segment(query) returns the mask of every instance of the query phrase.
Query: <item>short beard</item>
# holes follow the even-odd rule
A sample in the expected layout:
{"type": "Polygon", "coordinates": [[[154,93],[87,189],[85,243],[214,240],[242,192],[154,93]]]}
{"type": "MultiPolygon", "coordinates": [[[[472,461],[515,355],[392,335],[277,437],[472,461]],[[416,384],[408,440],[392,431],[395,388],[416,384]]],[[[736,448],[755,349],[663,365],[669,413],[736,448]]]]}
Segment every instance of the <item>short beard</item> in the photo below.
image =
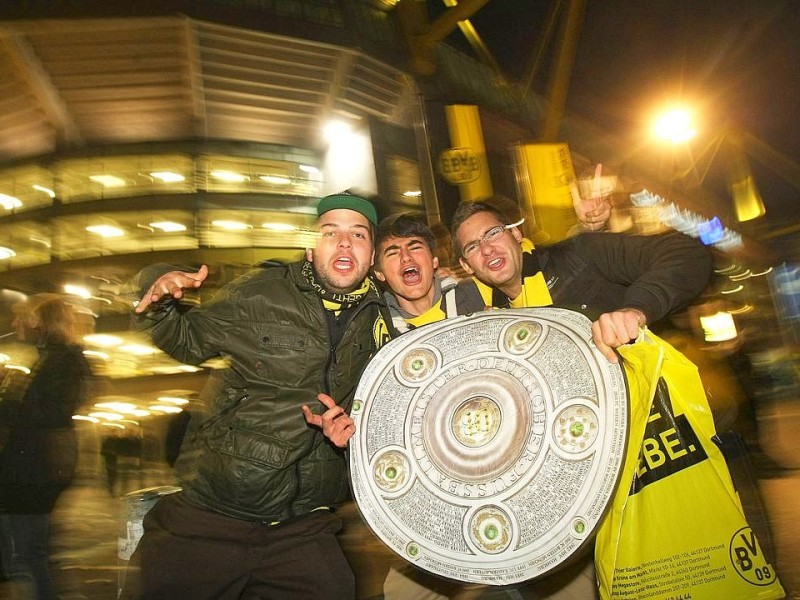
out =
{"type": "Polygon", "coordinates": [[[359,287],[366,276],[366,272],[355,280],[352,284],[347,287],[341,287],[335,283],[332,279],[329,269],[319,266],[321,265],[314,264],[314,269],[322,284],[329,292],[340,294],[349,294],[359,287]]]}

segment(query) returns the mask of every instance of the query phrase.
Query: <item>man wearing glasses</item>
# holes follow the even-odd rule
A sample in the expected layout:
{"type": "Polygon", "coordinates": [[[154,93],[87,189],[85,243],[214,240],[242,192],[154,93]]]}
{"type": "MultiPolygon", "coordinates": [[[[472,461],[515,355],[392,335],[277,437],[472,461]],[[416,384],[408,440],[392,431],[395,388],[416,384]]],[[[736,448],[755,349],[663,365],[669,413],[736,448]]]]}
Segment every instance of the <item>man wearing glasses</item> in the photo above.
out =
{"type": "MultiPolygon", "coordinates": [[[[522,234],[518,228],[522,221],[514,222],[488,202],[461,203],[455,211],[451,226],[454,250],[463,268],[473,276],[486,305],[499,308],[518,308],[555,305],[580,311],[593,319],[592,330],[594,344],[609,361],[616,363],[618,359],[614,349],[637,338],[641,327],[657,321],[694,299],[706,288],[712,272],[712,258],[707,249],[695,240],[677,232],[654,236],[638,236],[610,233],[585,233],[546,248],[536,248],[522,234]]],[[[562,570],[534,584],[536,597],[557,600],[589,599],[599,597],[591,553],[562,570]]]]}
{"type": "Polygon", "coordinates": [[[522,221],[514,223],[488,202],[460,203],[454,214],[451,229],[455,251],[463,268],[477,280],[479,290],[487,306],[517,308],[555,305],[580,311],[593,319],[592,331],[595,345],[610,362],[618,362],[614,349],[635,339],[641,327],[659,320],[693,300],[706,288],[712,272],[712,259],[709,251],[697,241],[680,233],[674,232],[653,236],[640,236],[611,233],[585,233],[546,248],[534,248],[518,229],[522,221]]]}

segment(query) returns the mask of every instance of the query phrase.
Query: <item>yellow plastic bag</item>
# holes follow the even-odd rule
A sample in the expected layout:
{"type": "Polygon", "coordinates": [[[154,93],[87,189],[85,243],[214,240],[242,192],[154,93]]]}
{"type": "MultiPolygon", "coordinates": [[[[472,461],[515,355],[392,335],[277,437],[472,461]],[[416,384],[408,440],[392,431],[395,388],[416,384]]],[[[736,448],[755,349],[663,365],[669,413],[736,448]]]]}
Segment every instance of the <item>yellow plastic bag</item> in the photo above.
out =
{"type": "Polygon", "coordinates": [[[616,600],[768,600],[784,598],[785,594],[772,565],[765,559],[755,535],[748,525],[722,454],[711,439],[715,434],[714,424],[697,368],[679,352],[650,332],[646,332],[643,340],[619,349],[629,386],[631,413],[627,453],[619,485],[608,514],[599,528],[595,546],[595,562],[602,600],[616,600]]]}

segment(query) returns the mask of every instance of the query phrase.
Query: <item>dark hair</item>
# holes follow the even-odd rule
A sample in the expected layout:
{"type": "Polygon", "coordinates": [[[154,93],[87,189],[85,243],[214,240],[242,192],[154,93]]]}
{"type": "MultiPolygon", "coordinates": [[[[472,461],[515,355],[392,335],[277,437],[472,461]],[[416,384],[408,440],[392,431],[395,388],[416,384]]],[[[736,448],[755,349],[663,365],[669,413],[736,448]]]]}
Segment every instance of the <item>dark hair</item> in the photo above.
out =
{"type": "Polygon", "coordinates": [[[488,212],[497,218],[502,225],[509,225],[512,221],[504,213],[494,206],[484,201],[464,201],[459,204],[454,213],[451,223],[450,231],[455,253],[457,257],[461,255],[463,250],[459,242],[457,234],[460,227],[468,219],[476,214],[483,212],[488,212]]]}
{"type": "MultiPolygon", "coordinates": [[[[375,246],[376,252],[384,241],[391,237],[405,238],[414,237],[418,237],[424,240],[430,249],[432,253],[435,251],[436,243],[435,237],[430,227],[426,224],[421,216],[413,213],[402,213],[387,217],[380,222],[378,226],[375,238],[375,246]]],[[[378,260],[380,256],[375,256],[378,260]]]]}

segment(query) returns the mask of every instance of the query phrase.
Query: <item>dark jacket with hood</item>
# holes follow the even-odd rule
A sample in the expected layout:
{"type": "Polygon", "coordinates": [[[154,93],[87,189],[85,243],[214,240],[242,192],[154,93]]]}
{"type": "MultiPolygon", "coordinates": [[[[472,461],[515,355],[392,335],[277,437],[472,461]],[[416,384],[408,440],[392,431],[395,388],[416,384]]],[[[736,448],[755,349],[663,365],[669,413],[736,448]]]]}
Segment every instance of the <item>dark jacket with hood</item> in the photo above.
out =
{"type": "MultiPolygon", "coordinates": [[[[301,273],[302,262],[285,265],[269,264],[246,274],[221,289],[210,301],[188,309],[176,300],[165,300],[134,319],[136,326],[147,330],[154,343],[176,360],[197,365],[213,357],[223,357],[229,366],[213,373],[204,395],[207,400],[205,415],[194,417],[175,468],[186,499],[194,505],[241,519],[266,522],[283,520],[343,502],[349,494],[343,449],[335,448],[317,428],[308,426],[300,409],[304,404],[320,415],[326,408],[316,399],[319,392],[328,393],[339,405],[349,410],[361,372],[378,347],[387,339],[382,300],[373,283],[358,305],[343,312],[332,328],[321,299],[301,273]]],[[[139,274],[140,292],[160,276],[176,267],[156,264],[139,274]]]]}

